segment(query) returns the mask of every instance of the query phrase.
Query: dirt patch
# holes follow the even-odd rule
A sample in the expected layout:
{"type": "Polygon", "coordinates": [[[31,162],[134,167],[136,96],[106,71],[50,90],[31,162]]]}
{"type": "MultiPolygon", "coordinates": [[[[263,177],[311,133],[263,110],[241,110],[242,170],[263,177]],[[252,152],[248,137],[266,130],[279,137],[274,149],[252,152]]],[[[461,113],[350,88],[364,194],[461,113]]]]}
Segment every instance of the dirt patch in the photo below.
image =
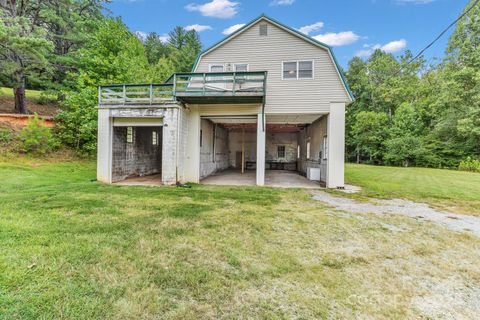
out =
{"type": "Polygon", "coordinates": [[[430,221],[444,226],[455,231],[469,231],[480,237],[480,218],[478,217],[460,214],[444,212],[436,210],[423,203],[417,203],[409,200],[399,199],[382,200],[378,199],[374,199],[369,203],[361,202],[348,198],[337,197],[328,193],[321,191],[316,191],[312,193],[313,199],[324,202],[340,210],[352,213],[365,213],[388,214],[397,214],[411,217],[416,219],[430,221]]]}
{"type": "MultiPolygon", "coordinates": [[[[8,114],[4,114],[0,113],[0,125],[9,127],[13,129],[20,129],[26,126],[29,121],[35,116],[31,115],[8,114]]],[[[47,116],[39,116],[40,119],[44,120],[43,125],[47,127],[53,127],[54,125],[53,117],[47,116]]]]}
{"type": "MultiPolygon", "coordinates": [[[[36,113],[39,115],[48,116],[55,116],[58,112],[58,106],[51,104],[40,104],[33,100],[27,98],[26,105],[28,110],[31,114],[36,113]]],[[[0,96],[0,113],[6,113],[4,114],[14,113],[14,99],[11,97],[0,96]]]]}

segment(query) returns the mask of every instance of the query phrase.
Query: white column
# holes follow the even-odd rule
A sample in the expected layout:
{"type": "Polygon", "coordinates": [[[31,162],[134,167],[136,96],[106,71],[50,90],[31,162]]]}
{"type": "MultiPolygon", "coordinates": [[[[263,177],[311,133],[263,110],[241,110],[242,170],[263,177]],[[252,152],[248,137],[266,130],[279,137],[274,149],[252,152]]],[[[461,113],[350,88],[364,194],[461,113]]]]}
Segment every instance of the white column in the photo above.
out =
{"type": "Polygon", "coordinates": [[[200,167],[200,118],[199,111],[197,106],[191,106],[189,110],[187,115],[188,121],[188,125],[186,153],[185,170],[185,180],[188,182],[199,183],[200,167]]]}
{"type": "Polygon", "coordinates": [[[110,117],[110,110],[106,109],[98,109],[98,124],[97,147],[97,180],[103,182],[108,183],[112,183],[112,155],[113,133],[112,121],[110,117]]]}
{"type": "Polygon", "coordinates": [[[266,137],[264,129],[266,130],[265,120],[262,114],[258,114],[257,127],[257,150],[256,173],[256,184],[259,186],[263,186],[265,183],[265,139],[266,137]]]}
{"type": "Polygon", "coordinates": [[[328,158],[326,182],[327,188],[333,188],[344,187],[344,167],[345,145],[345,103],[341,102],[336,102],[334,103],[330,103],[330,112],[328,116],[327,127],[328,151],[328,158]]]}

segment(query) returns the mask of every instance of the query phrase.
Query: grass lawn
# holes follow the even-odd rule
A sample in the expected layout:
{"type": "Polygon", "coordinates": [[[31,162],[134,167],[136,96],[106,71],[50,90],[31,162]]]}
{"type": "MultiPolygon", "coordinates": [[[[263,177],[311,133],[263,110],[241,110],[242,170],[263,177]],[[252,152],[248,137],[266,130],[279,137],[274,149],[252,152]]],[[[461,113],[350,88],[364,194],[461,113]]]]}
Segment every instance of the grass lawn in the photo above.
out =
{"type": "Polygon", "coordinates": [[[347,164],[346,169],[346,182],[363,188],[361,195],[369,197],[390,198],[405,198],[415,201],[424,202],[439,208],[456,212],[476,215],[480,215],[480,173],[475,173],[458,171],[423,168],[386,167],[351,164],[347,164]]]}
{"type": "MultiPolygon", "coordinates": [[[[374,318],[378,319],[433,318],[451,315],[455,318],[474,318],[479,309],[480,289],[479,239],[464,233],[455,233],[439,226],[400,216],[385,216],[339,212],[312,200],[307,191],[262,188],[195,186],[191,189],[110,186],[95,182],[95,163],[87,161],[50,162],[20,158],[0,160],[0,318],[43,319],[190,319],[245,318],[282,319],[338,318],[343,319],[374,318]]],[[[361,167],[349,166],[349,179],[360,179],[361,167]]],[[[364,192],[375,192],[369,183],[364,192]]]]}
{"type": "MultiPolygon", "coordinates": [[[[27,99],[38,100],[39,100],[41,95],[42,91],[34,90],[26,90],[25,93],[27,99]]],[[[2,87],[0,87],[0,98],[1,96],[10,97],[14,97],[13,90],[12,88],[2,87]]]]}

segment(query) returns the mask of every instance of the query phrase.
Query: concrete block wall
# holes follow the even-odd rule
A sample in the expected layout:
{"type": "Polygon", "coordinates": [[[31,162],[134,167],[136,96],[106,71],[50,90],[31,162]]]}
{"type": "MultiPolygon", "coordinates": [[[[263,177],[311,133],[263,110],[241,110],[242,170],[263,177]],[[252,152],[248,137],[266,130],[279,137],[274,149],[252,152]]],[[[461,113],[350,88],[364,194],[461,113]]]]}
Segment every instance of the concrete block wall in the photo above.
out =
{"type": "Polygon", "coordinates": [[[229,133],[221,124],[215,124],[209,120],[203,118],[200,125],[201,131],[200,162],[200,178],[204,178],[218,171],[224,170],[229,167],[229,133]]]}
{"type": "Polygon", "coordinates": [[[112,182],[119,181],[131,176],[143,176],[153,174],[161,173],[162,163],[162,148],[161,144],[162,138],[162,127],[133,127],[133,131],[134,143],[127,143],[127,127],[113,127],[112,166],[112,182]],[[152,140],[154,130],[158,135],[158,145],[153,145],[152,140]]]}
{"type": "MultiPolygon", "coordinates": [[[[236,163],[237,159],[236,154],[242,151],[242,134],[243,134],[241,130],[238,130],[229,132],[229,151],[230,153],[229,166],[237,169],[241,169],[241,163],[236,163]]],[[[244,135],[245,145],[245,161],[249,161],[256,162],[256,143],[257,137],[256,132],[245,131],[244,135]]]]}
{"type": "Polygon", "coordinates": [[[325,182],[326,168],[328,161],[323,159],[324,150],[323,149],[323,139],[326,134],[327,136],[327,116],[324,116],[309,125],[298,134],[298,145],[300,145],[300,159],[298,159],[298,169],[300,173],[305,175],[308,167],[318,168],[322,169],[321,180],[325,182]],[[310,157],[307,159],[307,142],[310,142],[310,157]]]}
{"type": "MultiPolygon", "coordinates": [[[[162,157],[162,183],[167,184],[175,184],[177,181],[177,153],[180,153],[181,148],[177,148],[177,142],[179,137],[178,133],[179,119],[177,118],[179,115],[179,108],[166,108],[164,114],[163,122],[164,122],[163,130],[162,157]]],[[[180,156],[179,159],[179,165],[180,163],[180,156]]]]}
{"type": "Polygon", "coordinates": [[[266,139],[266,161],[291,162],[297,162],[297,148],[298,142],[297,133],[270,133],[269,134],[267,130],[266,139]],[[285,146],[285,158],[279,158],[278,156],[278,146],[285,146]]]}

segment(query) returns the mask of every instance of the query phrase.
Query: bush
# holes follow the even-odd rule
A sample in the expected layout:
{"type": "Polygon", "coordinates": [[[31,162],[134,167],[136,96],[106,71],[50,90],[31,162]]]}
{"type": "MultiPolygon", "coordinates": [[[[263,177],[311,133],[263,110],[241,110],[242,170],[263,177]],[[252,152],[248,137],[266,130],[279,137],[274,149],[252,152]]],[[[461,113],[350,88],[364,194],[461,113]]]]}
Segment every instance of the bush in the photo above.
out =
{"type": "Polygon", "coordinates": [[[0,145],[8,144],[13,138],[13,135],[12,130],[7,127],[0,126],[0,145]]]}
{"type": "Polygon", "coordinates": [[[52,151],[58,147],[58,143],[54,137],[50,128],[44,126],[43,120],[39,119],[37,114],[35,114],[33,119],[22,129],[19,135],[20,141],[20,151],[27,153],[33,153],[38,155],[42,155],[52,151]]]}
{"type": "Polygon", "coordinates": [[[480,172],[480,160],[473,159],[470,157],[467,158],[467,159],[460,162],[458,169],[462,171],[480,172]]]}

